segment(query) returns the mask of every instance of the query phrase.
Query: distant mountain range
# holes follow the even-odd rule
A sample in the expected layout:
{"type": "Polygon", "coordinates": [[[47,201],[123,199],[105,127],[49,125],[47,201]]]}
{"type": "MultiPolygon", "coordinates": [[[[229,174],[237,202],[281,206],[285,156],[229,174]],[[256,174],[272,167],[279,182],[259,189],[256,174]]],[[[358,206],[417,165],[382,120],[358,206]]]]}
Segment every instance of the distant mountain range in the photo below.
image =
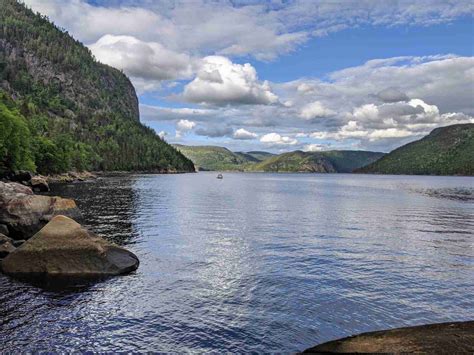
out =
{"type": "Polygon", "coordinates": [[[259,151],[243,152],[232,152],[226,148],[215,146],[193,146],[175,145],[176,148],[192,161],[199,170],[212,171],[250,171],[273,172],[311,172],[326,173],[349,172],[375,161],[383,155],[383,153],[362,151],[342,151],[308,152],[296,151],[277,155],[271,153],[259,151]]]}
{"type": "Polygon", "coordinates": [[[420,175],[474,175],[474,124],[460,124],[434,129],[430,134],[419,140],[405,145],[396,149],[375,162],[357,170],[357,172],[366,173],[395,174],[420,175]]]}
{"type": "Polygon", "coordinates": [[[402,146],[387,154],[368,151],[348,151],[340,150],[316,152],[295,151],[281,154],[274,154],[260,151],[246,152],[232,152],[226,148],[214,146],[193,146],[175,145],[176,148],[192,161],[199,170],[222,171],[288,172],[339,173],[348,173],[352,172],[363,173],[391,174],[436,175],[474,175],[474,124],[460,124],[435,129],[427,136],[417,141],[402,146]]]}

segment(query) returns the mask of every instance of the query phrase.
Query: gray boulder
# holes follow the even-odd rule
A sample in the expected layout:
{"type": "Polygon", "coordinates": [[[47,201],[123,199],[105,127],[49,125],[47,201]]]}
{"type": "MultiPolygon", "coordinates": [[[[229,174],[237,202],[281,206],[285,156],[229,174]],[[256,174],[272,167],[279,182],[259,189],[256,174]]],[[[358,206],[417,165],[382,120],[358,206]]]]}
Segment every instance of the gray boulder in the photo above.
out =
{"type": "Polygon", "coordinates": [[[30,188],[17,183],[6,183],[0,182],[0,224],[8,225],[9,236],[14,239],[28,239],[38,231],[55,216],[60,214],[69,216],[76,219],[82,217],[74,200],[48,196],[34,195],[30,188]]]}
{"type": "Polygon", "coordinates": [[[104,240],[86,229],[73,220],[65,216],[55,216],[45,227],[10,254],[2,262],[2,269],[4,273],[21,278],[52,278],[56,277],[73,279],[92,278],[116,275],[127,273],[137,269],[139,262],[138,258],[130,251],[104,240]]]}

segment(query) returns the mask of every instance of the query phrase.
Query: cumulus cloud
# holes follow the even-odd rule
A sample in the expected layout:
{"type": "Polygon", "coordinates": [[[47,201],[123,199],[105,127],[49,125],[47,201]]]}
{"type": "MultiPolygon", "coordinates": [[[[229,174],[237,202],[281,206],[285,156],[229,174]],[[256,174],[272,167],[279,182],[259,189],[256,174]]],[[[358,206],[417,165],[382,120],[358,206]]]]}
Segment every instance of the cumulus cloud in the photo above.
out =
{"type": "Polygon", "coordinates": [[[183,134],[188,132],[192,130],[196,125],[196,123],[192,121],[185,119],[180,119],[176,124],[176,138],[178,138],[182,137],[183,134]]]}
{"type": "Polygon", "coordinates": [[[316,101],[305,105],[302,109],[300,115],[303,119],[310,120],[317,118],[326,117],[334,115],[335,113],[334,111],[325,107],[321,102],[317,101],[316,101]]]}
{"type": "Polygon", "coordinates": [[[281,136],[280,134],[276,133],[272,132],[274,133],[269,133],[264,135],[260,138],[260,142],[270,145],[295,145],[299,143],[296,139],[288,137],[289,136],[281,136]]]}
{"type": "Polygon", "coordinates": [[[167,135],[168,137],[168,132],[164,131],[160,131],[158,134],[158,136],[162,139],[164,139],[167,135]]]}
{"type": "Polygon", "coordinates": [[[234,139],[243,140],[248,140],[257,138],[258,136],[257,134],[246,130],[247,129],[241,128],[239,128],[234,132],[233,137],[234,139]]]}
{"type": "Polygon", "coordinates": [[[105,35],[89,47],[97,59],[101,62],[122,70],[131,77],[152,80],[160,80],[181,79],[190,78],[193,72],[192,67],[192,60],[188,55],[175,52],[166,48],[162,44],[155,42],[148,42],[142,41],[132,36],[125,36],[105,35]]]}
{"type": "Polygon", "coordinates": [[[259,82],[255,68],[248,63],[242,65],[233,63],[227,58],[220,56],[210,56],[203,59],[201,66],[195,79],[185,86],[183,95],[186,100],[197,103],[221,105],[236,104],[270,104],[278,102],[278,98],[271,90],[269,83],[265,81],[259,82]]]}

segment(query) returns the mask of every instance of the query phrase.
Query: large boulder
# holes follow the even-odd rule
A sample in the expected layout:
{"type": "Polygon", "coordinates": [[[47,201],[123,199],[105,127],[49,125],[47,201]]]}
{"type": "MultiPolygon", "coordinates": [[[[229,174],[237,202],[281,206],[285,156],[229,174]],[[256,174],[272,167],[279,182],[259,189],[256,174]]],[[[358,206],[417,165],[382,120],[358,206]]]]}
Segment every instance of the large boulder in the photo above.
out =
{"type": "Polygon", "coordinates": [[[8,225],[9,236],[14,239],[27,239],[32,236],[56,215],[66,215],[77,219],[81,216],[74,200],[57,197],[34,195],[31,188],[25,186],[17,183],[6,183],[0,182],[0,224],[8,225]]]}
{"type": "Polygon", "coordinates": [[[59,277],[73,279],[93,278],[127,273],[137,269],[139,262],[138,258],[128,250],[106,241],[89,231],[73,220],[65,216],[55,216],[45,227],[10,254],[2,262],[2,269],[4,273],[22,278],[50,278],[59,277]]]}
{"type": "Polygon", "coordinates": [[[304,351],[303,353],[319,354],[340,353],[404,353],[449,354],[472,353],[474,350],[474,321],[468,321],[466,322],[457,322],[433,324],[387,330],[365,333],[324,343],[304,351]]]}

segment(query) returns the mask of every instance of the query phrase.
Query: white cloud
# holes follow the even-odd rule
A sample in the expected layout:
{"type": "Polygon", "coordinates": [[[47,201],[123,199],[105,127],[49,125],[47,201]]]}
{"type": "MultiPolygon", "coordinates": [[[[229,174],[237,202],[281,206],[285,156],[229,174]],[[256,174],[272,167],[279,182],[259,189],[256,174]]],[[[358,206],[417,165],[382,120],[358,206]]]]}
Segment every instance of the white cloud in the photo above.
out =
{"type": "Polygon", "coordinates": [[[247,130],[243,128],[239,128],[234,132],[233,137],[234,139],[245,140],[254,139],[258,137],[259,136],[255,133],[248,131],[247,130]]]}
{"type": "Polygon", "coordinates": [[[254,67],[247,63],[242,65],[233,63],[227,58],[219,56],[211,56],[203,59],[201,66],[195,79],[185,86],[183,97],[188,101],[198,103],[219,105],[246,104],[270,104],[278,101],[278,97],[272,92],[268,81],[260,82],[254,67]]]}
{"type": "Polygon", "coordinates": [[[319,2],[307,1],[275,2],[242,2],[234,6],[229,2],[198,0],[173,3],[144,0],[122,1],[119,6],[114,6],[117,2],[110,2],[111,6],[98,6],[90,4],[83,0],[26,0],[25,2],[35,10],[47,15],[59,25],[68,29],[77,38],[90,44],[107,34],[118,35],[126,34],[147,42],[156,41],[177,52],[197,53],[201,55],[218,54],[237,56],[251,55],[260,60],[271,60],[294,49],[314,37],[320,37],[353,27],[368,26],[381,26],[420,25],[425,26],[449,22],[460,16],[473,15],[474,6],[471,0],[445,1],[434,0],[406,1],[380,1],[376,0],[356,1],[329,1],[319,2]]]}
{"type": "Polygon", "coordinates": [[[327,145],[320,144],[316,144],[312,143],[314,144],[308,144],[303,147],[303,150],[309,152],[313,152],[322,151],[327,149],[327,145]]]}
{"type": "Polygon", "coordinates": [[[168,132],[164,131],[160,131],[158,134],[158,136],[162,139],[164,139],[167,135],[168,137],[168,132]]]}
{"type": "Polygon", "coordinates": [[[367,104],[360,107],[355,108],[354,111],[353,115],[357,120],[366,121],[374,121],[378,119],[379,117],[379,112],[377,106],[373,104],[367,104]]]}
{"type": "Polygon", "coordinates": [[[142,41],[132,36],[125,36],[105,35],[89,47],[97,59],[101,62],[122,70],[131,77],[158,81],[165,80],[190,78],[192,74],[192,60],[188,55],[175,52],[166,48],[162,44],[155,42],[148,42],[142,41]]]}
{"type": "Polygon", "coordinates": [[[315,101],[305,105],[302,109],[300,115],[303,119],[310,120],[317,118],[319,118],[331,116],[335,114],[336,113],[332,110],[327,108],[319,101],[315,101]]]}
{"type": "Polygon", "coordinates": [[[227,58],[220,56],[210,56],[203,59],[201,67],[198,72],[196,78],[185,87],[183,96],[187,100],[191,102],[220,105],[235,104],[270,104],[278,102],[278,97],[272,92],[268,82],[259,82],[257,75],[256,70],[248,63],[242,65],[233,63],[227,58]]]}
{"type": "Polygon", "coordinates": [[[178,138],[182,137],[183,134],[193,129],[196,125],[196,123],[192,121],[185,119],[180,119],[176,124],[176,138],[178,138]]]}
{"type": "Polygon", "coordinates": [[[188,131],[193,129],[196,125],[196,123],[195,122],[184,119],[185,120],[181,119],[183,120],[179,120],[176,125],[177,129],[181,131],[188,131]]]}
{"type": "Polygon", "coordinates": [[[260,142],[270,145],[295,145],[299,143],[296,139],[288,137],[289,136],[281,136],[280,134],[276,133],[270,133],[266,134],[260,138],[260,142]]]}

